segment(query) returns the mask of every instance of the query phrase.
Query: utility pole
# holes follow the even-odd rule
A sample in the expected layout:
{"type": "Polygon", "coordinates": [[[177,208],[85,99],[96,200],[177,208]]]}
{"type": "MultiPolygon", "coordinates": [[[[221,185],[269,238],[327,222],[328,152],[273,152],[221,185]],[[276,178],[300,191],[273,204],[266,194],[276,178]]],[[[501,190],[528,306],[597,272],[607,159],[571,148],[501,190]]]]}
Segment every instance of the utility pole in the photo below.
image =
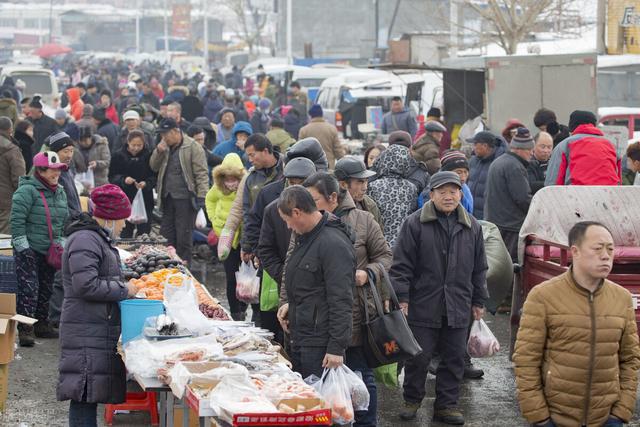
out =
{"type": "Polygon", "coordinates": [[[203,32],[204,30],[203,39],[203,47],[204,55],[205,71],[208,72],[209,70],[209,46],[208,21],[207,4],[207,0],[202,0],[203,24],[203,32]]]}
{"type": "Polygon", "coordinates": [[[379,45],[379,0],[374,0],[374,9],[375,13],[374,18],[375,22],[374,23],[374,39],[375,43],[374,50],[374,59],[375,57],[376,59],[379,45]]]}
{"type": "Polygon", "coordinates": [[[597,28],[596,35],[597,39],[596,44],[597,53],[600,55],[606,54],[605,39],[605,24],[607,8],[607,4],[606,0],[598,0],[597,7],[597,28]]]}
{"type": "Polygon", "coordinates": [[[450,17],[449,21],[450,35],[450,48],[449,50],[451,57],[457,57],[458,47],[459,42],[458,37],[458,5],[457,0],[452,0],[450,3],[450,17]]]}
{"type": "Polygon", "coordinates": [[[135,33],[136,53],[139,54],[140,52],[140,15],[141,11],[140,2],[142,0],[137,0],[136,3],[136,12],[135,29],[135,33]]]}
{"type": "Polygon", "coordinates": [[[292,43],[292,0],[287,0],[286,9],[286,25],[287,29],[286,42],[286,49],[287,61],[289,64],[293,64],[292,43]]]}
{"type": "Polygon", "coordinates": [[[169,46],[168,33],[169,35],[168,26],[168,7],[167,0],[164,0],[164,44],[165,58],[168,63],[169,61],[169,46]]]}
{"type": "Polygon", "coordinates": [[[49,15],[49,33],[48,42],[51,43],[52,43],[53,22],[53,0],[50,0],[49,15]]]}

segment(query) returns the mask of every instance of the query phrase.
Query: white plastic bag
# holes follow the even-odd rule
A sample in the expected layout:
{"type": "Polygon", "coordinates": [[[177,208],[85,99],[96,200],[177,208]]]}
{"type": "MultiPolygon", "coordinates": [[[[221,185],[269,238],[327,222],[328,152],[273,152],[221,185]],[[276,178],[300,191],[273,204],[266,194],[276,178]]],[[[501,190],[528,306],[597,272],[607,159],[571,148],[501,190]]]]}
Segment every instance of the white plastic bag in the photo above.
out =
{"type": "Polygon", "coordinates": [[[225,376],[215,388],[211,392],[209,397],[211,406],[215,409],[219,409],[218,413],[222,412],[223,417],[228,421],[237,413],[278,413],[277,409],[267,398],[262,395],[248,379],[242,379],[232,376],[225,376]],[[223,416],[228,414],[228,418],[223,416]]]}
{"type": "Polygon", "coordinates": [[[332,423],[341,425],[353,423],[355,419],[354,407],[352,402],[351,389],[348,378],[343,368],[349,369],[344,366],[337,368],[325,369],[321,380],[320,393],[327,405],[331,409],[332,415],[332,423]]]}
{"type": "Polygon", "coordinates": [[[250,304],[256,304],[259,302],[260,288],[260,279],[257,275],[257,271],[252,263],[247,263],[243,262],[240,266],[238,272],[236,272],[236,298],[241,301],[250,304]]]}
{"type": "Polygon", "coordinates": [[[207,225],[207,220],[204,212],[203,209],[199,209],[196,219],[195,223],[195,227],[199,229],[204,229],[207,225]]]}
{"type": "Polygon", "coordinates": [[[180,326],[187,329],[193,333],[198,335],[202,335],[212,330],[213,326],[199,309],[196,291],[191,278],[183,274],[179,273],[180,274],[168,276],[164,287],[164,296],[167,315],[174,319],[180,326]],[[183,276],[180,285],[173,284],[170,280],[174,276],[183,276]]]}
{"type": "Polygon", "coordinates": [[[499,352],[500,348],[500,344],[484,321],[481,319],[479,320],[475,320],[472,326],[467,347],[467,351],[472,358],[483,358],[492,356],[499,352]]]}
{"type": "Polygon", "coordinates": [[[78,173],[75,175],[75,179],[82,187],[87,193],[95,188],[95,182],[93,169],[88,168],[86,172],[78,173]]]}
{"type": "Polygon", "coordinates": [[[131,205],[131,212],[130,217],[126,220],[132,224],[143,224],[148,222],[148,218],[145,206],[143,193],[142,189],[138,189],[136,194],[131,205]]]}

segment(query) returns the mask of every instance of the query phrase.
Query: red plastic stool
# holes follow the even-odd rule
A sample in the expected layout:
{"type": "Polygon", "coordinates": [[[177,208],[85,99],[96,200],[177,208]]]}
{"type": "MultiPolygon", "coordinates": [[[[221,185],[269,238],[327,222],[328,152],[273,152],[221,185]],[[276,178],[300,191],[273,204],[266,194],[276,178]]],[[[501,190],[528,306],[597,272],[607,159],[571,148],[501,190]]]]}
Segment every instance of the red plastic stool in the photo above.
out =
{"type": "Polygon", "coordinates": [[[155,426],[159,425],[159,418],[157,406],[156,392],[126,392],[126,403],[118,404],[105,404],[105,421],[107,425],[112,425],[113,423],[114,412],[119,410],[124,411],[145,411],[149,412],[151,419],[151,424],[155,426]]]}

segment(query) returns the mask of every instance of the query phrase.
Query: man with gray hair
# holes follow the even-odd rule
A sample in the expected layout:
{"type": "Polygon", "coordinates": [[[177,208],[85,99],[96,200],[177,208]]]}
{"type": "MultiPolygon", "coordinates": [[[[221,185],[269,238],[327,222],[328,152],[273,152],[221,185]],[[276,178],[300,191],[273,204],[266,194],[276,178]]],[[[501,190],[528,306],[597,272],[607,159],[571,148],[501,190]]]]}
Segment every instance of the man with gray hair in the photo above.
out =
{"type": "Polygon", "coordinates": [[[493,162],[490,167],[488,172],[484,211],[484,219],[495,224],[499,229],[506,246],[514,262],[517,262],[518,235],[528,211],[532,196],[527,171],[534,147],[534,141],[528,129],[519,127],[510,144],[510,151],[493,162]]]}
{"type": "Polygon", "coordinates": [[[12,199],[13,193],[17,190],[20,176],[25,175],[26,171],[25,162],[19,146],[12,137],[13,131],[13,123],[8,117],[2,116],[0,119],[0,234],[11,234],[10,225],[10,218],[12,199]]]}
{"type": "Polygon", "coordinates": [[[553,148],[553,137],[547,132],[542,131],[535,135],[534,140],[535,143],[532,157],[529,162],[528,171],[529,182],[531,186],[532,194],[534,194],[543,187],[544,187],[547,169],[553,148]]]}

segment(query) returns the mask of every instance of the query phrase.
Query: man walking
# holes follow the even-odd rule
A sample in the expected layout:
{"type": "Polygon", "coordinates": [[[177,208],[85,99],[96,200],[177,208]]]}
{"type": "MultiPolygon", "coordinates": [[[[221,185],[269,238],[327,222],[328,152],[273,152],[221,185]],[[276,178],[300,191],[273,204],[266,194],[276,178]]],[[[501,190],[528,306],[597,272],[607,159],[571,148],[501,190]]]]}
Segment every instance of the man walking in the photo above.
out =
{"type": "Polygon", "coordinates": [[[464,425],[464,416],[458,407],[459,389],[464,373],[467,336],[470,312],[477,321],[483,316],[485,302],[488,296],[485,284],[487,265],[481,225],[459,205],[462,197],[460,177],[454,172],[445,171],[434,174],[431,178],[430,201],[420,210],[408,216],[402,226],[394,248],[394,261],[389,276],[412,331],[424,352],[405,364],[404,406],[399,415],[404,420],[414,419],[424,397],[427,372],[432,354],[437,351],[445,363],[440,363],[437,373],[433,420],[455,425],[464,425]]]}
{"type": "Polygon", "coordinates": [[[534,144],[528,129],[520,127],[512,139],[509,152],[495,160],[490,167],[488,173],[484,212],[484,218],[498,227],[504,242],[512,258],[513,262],[517,262],[518,235],[528,211],[532,196],[527,173],[528,161],[531,157],[534,144]]]}
{"type": "Polygon", "coordinates": [[[345,156],[345,150],[340,141],[336,127],[326,121],[323,117],[323,112],[322,107],[318,104],[314,104],[309,110],[309,114],[311,121],[300,129],[298,136],[299,140],[310,137],[316,138],[320,143],[327,157],[329,164],[329,169],[333,169],[336,161],[345,156]]]}
{"type": "Polygon", "coordinates": [[[395,131],[401,130],[410,133],[412,140],[415,136],[417,131],[417,123],[410,110],[404,106],[401,96],[392,97],[390,111],[383,116],[381,127],[381,133],[385,135],[395,131]]]}
{"type": "Polygon", "coordinates": [[[277,203],[280,215],[290,229],[297,234],[294,248],[287,261],[284,285],[286,289],[287,301],[280,308],[277,315],[283,329],[291,335],[293,367],[305,378],[313,374],[321,376],[324,368],[340,367],[344,362],[344,354],[351,341],[351,330],[356,263],[355,252],[348,227],[332,214],[318,211],[311,194],[303,187],[295,185],[284,189],[277,203]]]}
{"type": "Polygon", "coordinates": [[[158,194],[158,204],[163,213],[160,232],[176,250],[178,255],[190,264],[192,257],[192,236],[197,210],[204,208],[206,195],[209,187],[208,169],[204,150],[194,140],[183,134],[174,119],[166,118],[160,124],[157,131],[161,136],[161,141],[151,155],[150,162],[151,169],[158,174],[157,188],[158,194]]]}
{"type": "Polygon", "coordinates": [[[553,148],[553,139],[549,133],[541,131],[534,138],[534,142],[535,142],[533,154],[529,162],[528,171],[528,175],[532,193],[533,195],[544,186],[548,164],[553,148]]]}
{"type": "Polygon", "coordinates": [[[33,125],[34,129],[34,133],[33,137],[36,143],[32,145],[32,155],[39,153],[43,144],[45,143],[45,139],[54,133],[58,131],[58,125],[54,119],[46,115],[42,111],[43,107],[40,96],[34,96],[29,104],[30,112],[28,119],[33,125]]]}
{"type": "Polygon", "coordinates": [[[568,238],[573,264],[566,273],[535,286],[528,296],[524,306],[513,357],[520,407],[524,416],[531,425],[550,427],[559,426],[593,426],[620,427],[631,420],[635,408],[640,354],[634,305],[629,291],[606,279],[613,266],[614,241],[610,231],[601,223],[587,221],[576,223],[569,232],[568,238]]]}

